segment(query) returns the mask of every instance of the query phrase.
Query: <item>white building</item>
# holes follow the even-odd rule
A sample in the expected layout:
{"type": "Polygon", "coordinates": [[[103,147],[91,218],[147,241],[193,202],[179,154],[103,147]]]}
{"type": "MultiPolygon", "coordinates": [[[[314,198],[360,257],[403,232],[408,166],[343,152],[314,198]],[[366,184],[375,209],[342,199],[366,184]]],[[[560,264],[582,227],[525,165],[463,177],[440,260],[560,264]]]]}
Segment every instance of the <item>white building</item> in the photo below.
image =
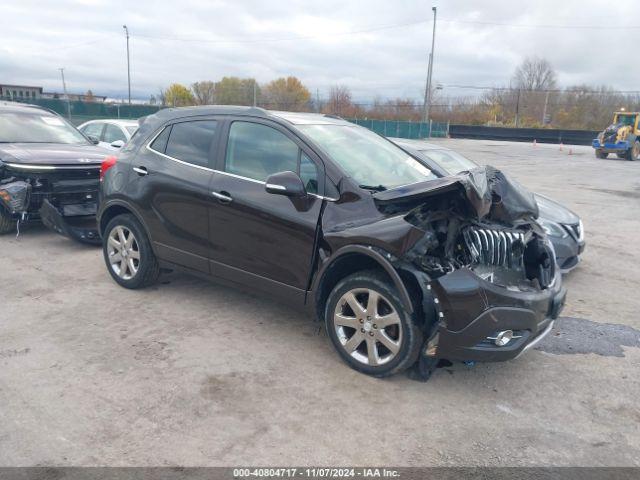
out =
{"type": "Polygon", "coordinates": [[[33,99],[40,98],[43,92],[43,88],[36,86],[12,85],[4,84],[0,84],[0,96],[2,97],[19,100],[24,99],[33,99]]]}

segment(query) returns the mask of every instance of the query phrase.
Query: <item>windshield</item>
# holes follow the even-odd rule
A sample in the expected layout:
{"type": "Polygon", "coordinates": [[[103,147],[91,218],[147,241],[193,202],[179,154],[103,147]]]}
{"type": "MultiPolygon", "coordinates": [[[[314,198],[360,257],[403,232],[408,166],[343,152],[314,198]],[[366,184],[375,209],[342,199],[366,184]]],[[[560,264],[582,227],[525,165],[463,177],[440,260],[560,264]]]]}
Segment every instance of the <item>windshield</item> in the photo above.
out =
{"type": "Polygon", "coordinates": [[[390,142],[365,128],[353,125],[298,125],[298,128],[316,143],[320,147],[352,178],[363,188],[374,190],[384,190],[427,180],[435,179],[432,172],[422,164],[390,142]]]}
{"type": "Polygon", "coordinates": [[[614,123],[620,123],[624,125],[630,126],[634,126],[635,124],[636,115],[632,114],[617,114],[616,117],[616,122],[614,123]]]}
{"type": "Polygon", "coordinates": [[[60,117],[41,111],[35,110],[32,112],[5,112],[0,114],[0,143],[45,143],[68,144],[88,144],[87,139],[76,129],[60,117]]]}
{"type": "Polygon", "coordinates": [[[479,166],[478,165],[461,155],[451,150],[439,150],[422,150],[421,153],[437,164],[443,169],[445,170],[448,175],[455,175],[461,172],[470,170],[479,166]]]}

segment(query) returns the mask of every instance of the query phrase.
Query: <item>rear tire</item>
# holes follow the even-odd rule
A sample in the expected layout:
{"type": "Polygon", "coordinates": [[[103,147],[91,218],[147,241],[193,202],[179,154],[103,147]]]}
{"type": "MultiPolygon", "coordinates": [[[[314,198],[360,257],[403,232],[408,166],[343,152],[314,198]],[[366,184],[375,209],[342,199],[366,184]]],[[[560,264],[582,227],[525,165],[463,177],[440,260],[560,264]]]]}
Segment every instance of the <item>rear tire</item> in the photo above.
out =
{"type": "Polygon", "coordinates": [[[159,277],[160,269],[149,240],[143,227],[136,217],[131,214],[122,214],[113,218],[107,225],[103,239],[103,254],[107,268],[113,279],[120,285],[129,289],[139,289],[147,287],[155,283],[159,277]]]}
{"type": "Polygon", "coordinates": [[[423,334],[417,324],[415,316],[406,311],[395,287],[385,274],[374,270],[358,272],[348,276],[339,282],[332,291],[325,306],[325,323],[328,335],[342,359],[355,370],[376,377],[385,377],[404,371],[416,362],[423,342],[423,334]]]}
{"type": "Polygon", "coordinates": [[[605,159],[608,157],[608,153],[605,152],[601,149],[596,149],[595,154],[597,158],[601,159],[605,159]]]}
{"type": "Polygon", "coordinates": [[[7,234],[16,231],[16,221],[0,206],[0,234],[7,234]]]}

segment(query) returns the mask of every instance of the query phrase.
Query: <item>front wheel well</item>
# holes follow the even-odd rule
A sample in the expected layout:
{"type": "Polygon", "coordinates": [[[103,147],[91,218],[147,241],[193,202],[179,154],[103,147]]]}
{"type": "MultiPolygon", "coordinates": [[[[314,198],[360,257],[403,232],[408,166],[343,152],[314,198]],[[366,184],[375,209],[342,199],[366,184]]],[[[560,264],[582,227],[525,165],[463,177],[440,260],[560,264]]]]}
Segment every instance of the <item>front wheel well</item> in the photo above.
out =
{"type": "Polygon", "coordinates": [[[398,288],[400,297],[405,301],[405,307],[409,306],[409,310],[420,311],[421,294],[416,280],[413,275],[403,270],[394,270],[395,279],[380,262],[373,257],[364,253],[350,252],[342,255],[333,261],[322,274],[315,291],[315,307],[317,320],[323,321],[325,304],[332,290],[342,279],[349,275],[360,271],[369,270],[379,271],[389,282],[398,288]]]}

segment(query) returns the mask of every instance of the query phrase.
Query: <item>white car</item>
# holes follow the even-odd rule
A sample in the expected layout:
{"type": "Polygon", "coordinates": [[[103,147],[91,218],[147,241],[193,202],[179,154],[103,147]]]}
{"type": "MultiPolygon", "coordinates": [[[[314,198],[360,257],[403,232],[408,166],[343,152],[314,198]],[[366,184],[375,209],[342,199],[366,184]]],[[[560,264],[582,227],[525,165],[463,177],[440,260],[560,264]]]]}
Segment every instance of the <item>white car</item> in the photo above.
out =
{"type": "Polygon", "coordinates": [[[87,121],[77,128],[88,137],[95,142],[97,140],[99,146],[112,150],[119,150],[128,141],[139,126],[137,120],[105,119],[87,121]]]}

